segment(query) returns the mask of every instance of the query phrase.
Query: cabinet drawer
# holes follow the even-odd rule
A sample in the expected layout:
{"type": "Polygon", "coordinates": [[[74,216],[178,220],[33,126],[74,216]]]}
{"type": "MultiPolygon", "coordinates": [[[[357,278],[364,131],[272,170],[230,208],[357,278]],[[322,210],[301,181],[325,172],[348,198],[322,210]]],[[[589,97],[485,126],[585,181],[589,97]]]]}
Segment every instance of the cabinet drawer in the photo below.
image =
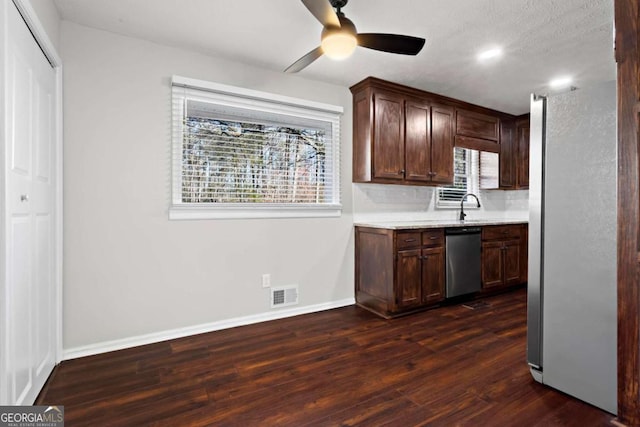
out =
{"type": "Polygon", "coordinates": [[[397,241],[396,243],[397,249],[402,249],[406,248],[419,247],[421,244],[421,232],[417,231],[413,232],[401,232],[397,233],[397,241]]]}
{"type": "Polygon", "coordinates": [[[444,246],[444,231],[441,229],[435,229],[433,230],[427,230],[422,233],[422,246],[444,246]]]}
{"type": "Polygon", "coordinates": [[[499,140],[499,117],[458,109],[456,112],[456,134],[471,137],[479,138],[496,142],[499,140]]]}
{"type": "Polygon", "coordinates": [[[482,232],[482,240],[495,240],[518,239],[521,237],[522,227],[517,225],[507,225],[503,226],[487,226],[483,227],[482,232]]]}

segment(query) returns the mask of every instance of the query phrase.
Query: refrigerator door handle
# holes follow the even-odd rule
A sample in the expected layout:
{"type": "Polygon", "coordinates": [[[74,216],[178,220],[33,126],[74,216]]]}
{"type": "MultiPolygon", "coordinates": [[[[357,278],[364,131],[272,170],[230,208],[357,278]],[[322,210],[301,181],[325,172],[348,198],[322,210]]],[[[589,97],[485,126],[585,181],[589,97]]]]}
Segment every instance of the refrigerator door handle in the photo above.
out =
{"type": "Polygon", "coordinates": [[[530,172],[529,205],[528,276],[527,299],[527,363],[540,372],[543,366],[542,353],[543,279],[544,261],[543,257],[544,239],[544,181],[546,118],[546,96],[531,94],[530,123],[530,172]]]}

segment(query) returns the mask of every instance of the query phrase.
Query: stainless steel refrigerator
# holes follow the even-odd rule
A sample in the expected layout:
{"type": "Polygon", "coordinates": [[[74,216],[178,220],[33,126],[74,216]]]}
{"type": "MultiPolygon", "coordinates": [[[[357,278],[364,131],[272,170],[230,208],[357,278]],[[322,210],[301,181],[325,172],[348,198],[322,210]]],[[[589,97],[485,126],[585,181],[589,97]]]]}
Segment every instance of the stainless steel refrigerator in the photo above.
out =
{"type": "Polygon", "coordinates": [[[614,81],[555,95],[531,97],[529,221],[529,260],[527,358],[533,377],[538,381],[614,414],[617,410],[617,321],[616,274],[616,86],[614,81]]]}

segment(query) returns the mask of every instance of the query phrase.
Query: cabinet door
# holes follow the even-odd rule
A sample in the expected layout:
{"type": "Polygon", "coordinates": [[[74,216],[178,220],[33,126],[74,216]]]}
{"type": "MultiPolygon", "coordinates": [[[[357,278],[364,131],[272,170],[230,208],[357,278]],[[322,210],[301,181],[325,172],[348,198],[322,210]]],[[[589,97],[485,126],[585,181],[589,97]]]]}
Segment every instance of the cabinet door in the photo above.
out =
{"type": "Polygon", "coordinates": [[[412,181],[431,181],[431,155],[430,108],[429,106],[415,101],[407,100],[405,110],[405,167],[406,165],[405,179],[412,181]]]}
{"type": "Polygon", "coordinates": [[[431,125],[431,179],[433,183],[452,184],[454,172],[453,168],[454,142],[454,109],[446,106],[432,106],[431,125]]]}
{"type": "Polygon", "coordinates": [[[521,283],[521,268],[520,264],[521,260],[521,251],[520,253],[521,243],[518,239],[510,241],[503,242],[503,251],[504,273],[504,285],[516,285],[521,283]]]}
{"type": "Polygon", "coordinates": [[[529,153],[530,125],[528,120],[518,123],[516,139],[517,137],[517,154],[516,158],[517,168],[517,176],[518,186],[521,188],[528,188],[529,184],[529,153]]]}
{"type": "Polygon", "coordinates": [[[501,241],[482,242],[482,284],[483,288],[490,288],[503,285],[503,273],[504,269],[502,252],[503,242],[501,241]]]}
{"type": "Polygon", "coordinates": [[[436,247],[422,250],[422,281],[423,303],[433,303],[443,300],[445,296],[445,270],[444,247],[436,247]]]}
{"type": "Polygon", "coordinates": [[[496,143],[499,141],[499,117],[480,113],[459,109],[458,108],[456,115],[456,134],[476,138],[492,141],[496,143]]]}
{"type": "Polygon", "coordinates": [[[406,250],[397,252],[397,282],[395,287],[396,297],[396,303],[399,308],[406,308],[420,305],[422,301],[421,286],[421,268],[422,262],[420,249],[406,250]]]}
{"type": "Polygon", "coordinates": [[[511,121],[502,121],[501,126],[500,155],[499,164],[499,182],[500,188],[516,188],[516,170],[515,166],[516,154],[516,142],[514,137],[515,131],[515,122],[511,121]]]}
{"type": "Polygon", "coordinates": [[[374,92],[374,124],[373,147],[373,178],[399,180],[404,180],[404,100],[402,96],[394,94],[388,94],[381,92],[374,92]]]}

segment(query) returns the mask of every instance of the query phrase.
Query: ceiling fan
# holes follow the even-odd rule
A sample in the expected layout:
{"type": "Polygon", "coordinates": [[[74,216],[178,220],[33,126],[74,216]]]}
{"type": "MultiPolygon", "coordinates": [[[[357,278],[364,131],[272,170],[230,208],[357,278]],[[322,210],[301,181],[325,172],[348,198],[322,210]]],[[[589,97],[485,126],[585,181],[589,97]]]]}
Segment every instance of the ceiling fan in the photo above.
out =
{"type": "Polygon", "coordinates": [[[358,33],[354,24],[340,10],[347,4],[349,0],[301,0],[308,9],[324,27],[321,34],[321,46],[314,49],[285,69],[286,73],[294,73],[303,69],[324,54],[333,59],[344,59],[351,55],[356,46],[392,53],[408,55],[418,55],[425,43],[425,39],[411,36],[393,34],[373,33],[358,33]]]}

